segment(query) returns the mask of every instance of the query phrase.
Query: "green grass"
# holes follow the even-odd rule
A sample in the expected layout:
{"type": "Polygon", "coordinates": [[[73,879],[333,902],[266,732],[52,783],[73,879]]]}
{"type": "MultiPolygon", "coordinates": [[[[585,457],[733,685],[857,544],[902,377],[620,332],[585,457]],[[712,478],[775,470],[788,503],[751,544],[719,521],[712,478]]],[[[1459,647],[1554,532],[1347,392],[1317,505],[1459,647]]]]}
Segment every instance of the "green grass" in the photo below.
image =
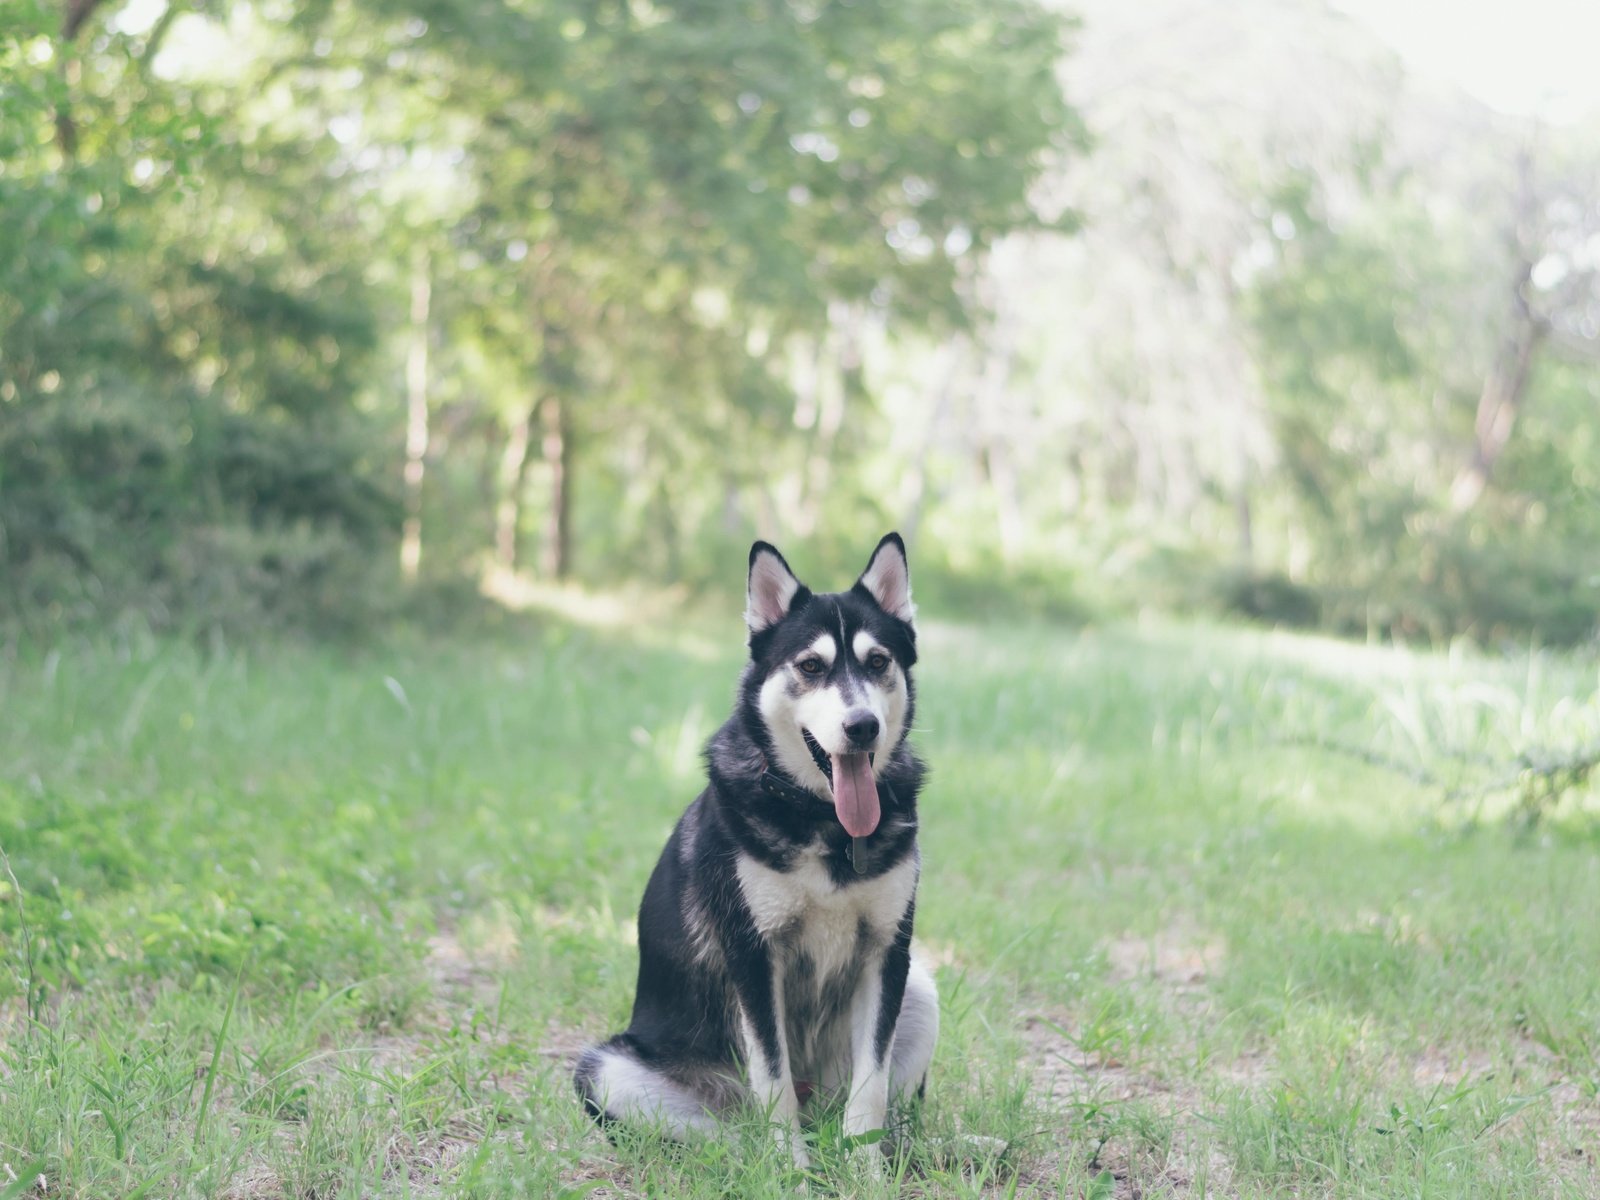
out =
{"type": "MultiPolygon", "coordinates": [[[[630,917],[660,844],[700,782],[699,748],[730,702],[741,636],[733,617],[719,625],[658,619],[637,639],[552,622],[491,640],[396,643],[344,653],[293,645],[202,652],[185,643],[127,638],[23,650],[0,662],[0,840],[23,894],[0,873],[0,1196],[792,1196],[794,1181],[752,1127],[713,1145],[673,1147],[645,1137],[606,1144],[583,1121],[565,1076],[573,1049],[626,1023],[635,963],[630,917]]],[[[1083,630],[933,626],[926,630],[918,740],[930,762],[919,935],[940,980],[945,1022],[921,1142],[896,1179],[864,1184],[843,1168],[824,1119],[813,1195],[1587,1197],[1600,1191],[1600,856],[1590,796],[1576,794],[1532,825],[1499,794],[1442,805],[1437,790],[1307,741],[1363,747],[1469,785],[1531,745],[1555,751],[1600,740],[1599,676],[1592,656],[1428,654],[1168,623],[1083,630]],[[958,1152],[965,1134],[1006,1139],[999,1162],[958,1152]]]]}

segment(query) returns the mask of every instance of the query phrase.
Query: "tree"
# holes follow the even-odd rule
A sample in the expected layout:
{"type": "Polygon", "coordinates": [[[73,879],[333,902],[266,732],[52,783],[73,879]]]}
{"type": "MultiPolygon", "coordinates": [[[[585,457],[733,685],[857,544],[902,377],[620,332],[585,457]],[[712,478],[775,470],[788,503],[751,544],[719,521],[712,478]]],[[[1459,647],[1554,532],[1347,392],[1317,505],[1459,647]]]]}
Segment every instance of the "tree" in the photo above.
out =
{"type": "Polygon", "coordinates": [[[169,77],[152,64],[170,19],[136,31],[107,21],[107,8],[79,3],[64,10],[12,5],[24,19],[7,27],[0,52],[8,82],[0,150],[0,481],[0,570],[11,589],[8,607],[30,621],[51,622],[138,607],[159,623],[187,620],[247,624],[265,609],[295,610],[294,621],[341,623],[361,609],[356,583],[389,528],[391,508],[370,477],[356,400],[375,337],[366,297],[350,257],[338,254],[341,218],[327,191],[312,185],[326,161],[318,149],[244,136],[204,102],[205,83],[169,77]]]}
{"type": "Polygon", "coordinates": [[[1450,491],[1451,508],[1458,514],[1472,508],[1483,494],[1524,407],[1537,356],[1552,340],[1557,353],[1600,362],[1600,339],[1594,327],[1591,307],[1600,302],[1600,259],[1591,248],[1600,237],[1600,165],[1578,161],[1541,172],[1529,145],[1517,153],[1506,247],[1510,282],[1500,338],[1478,396],[1470,455],[1456,475],[1450,491]]]}
{"type": "MultiPolygon", "coordinates": [[[[660,372],[637,353],[734,352],[759,375],[780,378],[799,338],[814,347],[840,339],[836,313],[864,311],[907,327],[961,316],[956,267],[1008,230],[1036,223],[1025,194],[1046,153],[1073,129],[1053,77],[1062,28],[1057,20],[1021,2],[978,8],[951,0],[827,7],[812,11],[766,3],[657,5],[646,20],[627,6],[569,3],[524,10],[479,4],[444,5],[425,14],[391,3],[328,4],[295,19],[301,45],[331,45],[324,71],[357,67],[370,82],[362,133],[417,144],[466,149],[450,171],[473,206],[445,235],[478,278],[471,290],[511,309],[476,317],[529,381],[506,402],[495,538],[501,560],[513,560],[527,447],[538,443],[549,490],[543,563],[554,571],[570,564],[571,487],[584,457],[573,449],[612,424],[610,413],[660,401],[660,395],[624,400],[660,372]],[[381,114],[395,94],[407,97],[405,131],[383,132],[381,114]],[[418,112],[418,97],[448,79],[439,103],[418,112]],[[531,439],[526,424],[537,411],[544,434],[531,439]]],[[[673,407],[707,407],[710,398],[679,396],[673,407]]]]}

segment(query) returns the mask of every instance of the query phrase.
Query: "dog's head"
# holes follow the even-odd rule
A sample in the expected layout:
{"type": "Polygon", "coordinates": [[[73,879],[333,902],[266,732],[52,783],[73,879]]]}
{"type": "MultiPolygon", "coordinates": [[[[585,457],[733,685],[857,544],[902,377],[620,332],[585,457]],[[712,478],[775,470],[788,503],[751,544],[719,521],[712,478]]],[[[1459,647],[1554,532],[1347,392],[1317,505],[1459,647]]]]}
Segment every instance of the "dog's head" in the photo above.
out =
{"type": "Polygon", "coordinates": [[[762,541],[752,546],[749,563],[746,618],[751,659],[748,683],[776,766],[802,786],[832,800],[840,822],[852,836],[868,836],[881,818],[876,781],[909,729],[915,701],[910,671],[916,660],[914,614],[905,546],[897,533],[889,533],[879,543],[860,578],[849,591],[816,595],[798,580],[776,548],[762,541]]]}

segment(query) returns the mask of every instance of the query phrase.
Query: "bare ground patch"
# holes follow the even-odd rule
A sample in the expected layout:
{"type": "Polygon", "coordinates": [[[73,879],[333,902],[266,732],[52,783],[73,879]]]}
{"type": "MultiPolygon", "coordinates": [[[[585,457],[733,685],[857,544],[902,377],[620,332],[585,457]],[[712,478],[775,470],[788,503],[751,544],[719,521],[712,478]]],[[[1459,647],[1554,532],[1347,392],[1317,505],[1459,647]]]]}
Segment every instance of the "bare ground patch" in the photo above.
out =
{"type": "MultiPolygon", "coordinates": [[[[1097,1035],[1091,1015],[1058,1010],[1027,1013],[1019,1030],[1036,1093],[1043,1107],[1061,1121],[1041,1159],[1022,1168],[1023,1182],[1049,1193],[1063,1175],[1110,1173],[1116,1200],[1196,1196],[1233,1196],[1231,1164],[1209,1145],[1204,1117],[1207,1100],[1200,1087],[1177,1073],[1149,1069],[1138,1049],[1097,1035]]],[[[1118,936],[1100,943],[1110,983],[1140,992],[1141,998],[1172,1016],[1178,1029],[1204,1017],[1209,1004],[1208,981],[1226,962],[1226,944],[1181,920],[1151,934],[1118,936]]],[[[1266,1077],[1267,1060],[1254,1055],[1236,1062],[1208,1064],[1207,1069],[1248,1085],[1266,1077]]],[[[1192,1063],[1197,1056],[1192,1051],[1179,1056],[1192,1063]]]]}
{"type": "Polygon", "coordinates": [[[1202,992],[1207,979],[1218,971],[1226,960],[1227,946],[1221,939],[1203,933],[1182,922],[1176,922],[1148,936],[1126,935],[1111,939],[1101,945],[1113,982],[1129,982],[1144,979],[1152,980],[1172,990],[1177,997],[1202,992]]]}
{"type": "Polygon", "coordinates": [[[1110,1172],[1118,1200],[1142,1200],[1146,1197],[1204,1195],[1220,1197],[1231,1196],[1231,1167],[1221,1155],[1207,1147],[1199,1122],[1205,1106],[1204,1094],[1190,1082],[1158,1075],[1097,1052],[1085,1051],[1073,1033],[1072,1016],[1035,1014],[1026,1018],[1021,1031],[1041,1101],[1048,1111],[1061,1115],[1065,1132],[1038,1167],[1025,1172],[1027,1182],[1049,1183],[1068,1171],[1110,1172]],[[1073,1162],[1073,1139],[1080,1158],[1073,1162]]]}
{"type": "MultiPolygon", "coordinates": [[[[403,1079],[435,1061],[432,1051],[452,1028],[476,1014],[490,1017],[475,1027],[475,1041],[484,1047],[505,1046],[511,1037],[493,1018],[501,999],[500,970],[516,955],[513,943],[475,938],[470,946],[451,928],[430,936],[420,970],[426,998],[399,1030],[381,1024],[354,1044],[329,1045],[291,1069],[312,1088],[327,1087],[349,1067],[358,1066],[364,1076],[403,1079]]],[[[382,1143],[382,1178],[416,1197],[442,1196],[457,1168],[496,1134],[496,1123],[486,1106],[474,1105],[463,1095],[461,1109],[436,1126],[413,1134],[396,1129],[382,1143]]],[[[231,1200],[266,1200],[300,1195],[304,1188],[279,1168],[284,1159],[304,1151],[306,1132],[299,1124],[288,1124],[280,1133],[276,1152],[254,1153],[234,1176],[224,1194],[231,1200]]],[[[552,1021],[546,1027],[533,1053],[565,1072],[586,1042],[576,1030],[552,1021]]],[[[490,1091],[517,1092],[533,1086],[529,1071],[510,1066],[485,1076],[490,1091]]],[[[505,1135],[513,1142],[520,1142],[520,1133],[505,1135]]],[[[276,1079],[256,1083],[283,1083],[276,1079]]]]}

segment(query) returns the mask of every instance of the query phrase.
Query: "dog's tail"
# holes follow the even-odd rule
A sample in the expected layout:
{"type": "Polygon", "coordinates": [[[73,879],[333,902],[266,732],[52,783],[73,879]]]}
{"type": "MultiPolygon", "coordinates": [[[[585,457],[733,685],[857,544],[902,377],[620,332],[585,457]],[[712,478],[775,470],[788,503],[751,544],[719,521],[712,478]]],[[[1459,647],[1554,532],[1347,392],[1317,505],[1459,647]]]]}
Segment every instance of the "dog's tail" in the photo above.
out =
{"type": "Polygon", "coordinates": [[[637,1059],[637,1049],[628,1033],[620,1033],[601,1043],[590,1046],[579,1056],[573,1078],[575,1089],[584,1109],[602,1129],[608,1129],[618,1117],[607,1110],[601,1088],[602,1071],[607,1057],[620,1053],[630,1059],[637,1059]]]}

